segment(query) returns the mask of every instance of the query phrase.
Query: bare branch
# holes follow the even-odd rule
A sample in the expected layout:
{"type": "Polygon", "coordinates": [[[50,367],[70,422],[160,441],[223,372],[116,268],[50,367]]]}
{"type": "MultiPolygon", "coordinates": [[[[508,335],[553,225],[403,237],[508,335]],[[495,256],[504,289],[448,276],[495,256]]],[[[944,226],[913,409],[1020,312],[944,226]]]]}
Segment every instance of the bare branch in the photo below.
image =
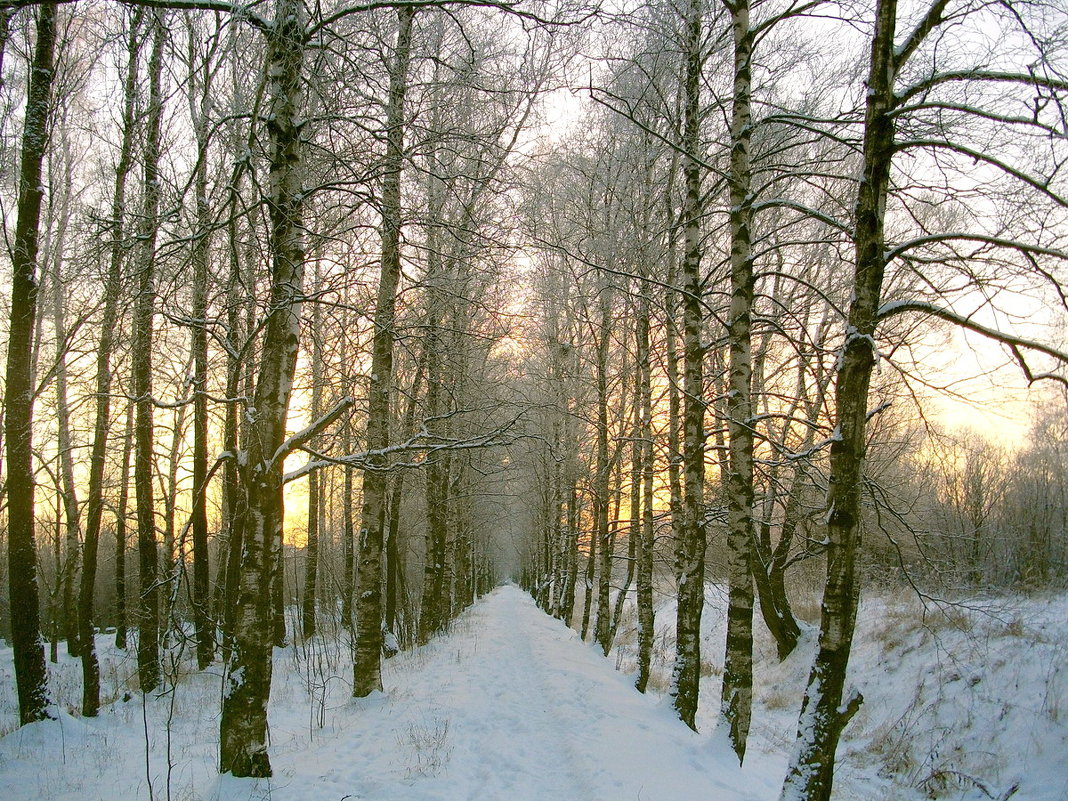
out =
{"type": "Polygon", "coordinates": [[[881,321],[905,312],[917,312],[944,320],[1008,346],[1021,365],[1029,383],[1044,379],[1055,380],[1068,386],[1068,379],[1056,374],[1046,373],[1036,375],[1032,373],[1023,358],[1020,349],[1032,350],[1051,357],[1064,365],[1068,365],[1068,353],[1031,339],[1017,336],[983,325],[955,312],[925,301],[911,300],[913,301],[894,301],[883,304],[876,316],[881,321]]]}

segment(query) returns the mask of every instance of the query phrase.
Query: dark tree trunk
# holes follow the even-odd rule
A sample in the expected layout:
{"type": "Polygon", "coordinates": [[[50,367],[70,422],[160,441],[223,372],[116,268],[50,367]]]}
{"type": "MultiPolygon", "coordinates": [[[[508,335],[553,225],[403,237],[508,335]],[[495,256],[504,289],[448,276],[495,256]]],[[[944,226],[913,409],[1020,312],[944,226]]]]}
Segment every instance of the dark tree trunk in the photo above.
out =
{"type": "MultiPolygon", "coordinates": [[[[58,486],[62,503],[65,536],[62,569],[58,588],[63,637],[66,641],[68,654],[75,657],[80,656],[79,617],[76,601],[81,555],[79,504],[74,474],[73,444],[71,436],[70,409],[68,398],[66,305],[63,266],[66,231],[69,221],[70,157],[65,160],[65,174],[61,179],[68,188],[63,190],[53,244],[52,314],[55,338],[55,360],[54,367],[59,471],[58,486]]],[[[69,142],[64,142],[65,148],[69,151],[69,142]]]]}
{"type": "Polygon", "coordinates": [[[568,478],[569,488],[566,518],[566,584],[561,604],[561,618],[566,624],[570,625],[573,616],[578,572],[578,536],[579,532],[578,491],[569,466],[569,474],[568,478]]]}
{"type": "MultiPolygon", "coordinates": [[[[318,471],[313,471],[308,478],[307,533],[304,590],[302,609],[302,632],[305,640],[316,633],[316,600],[318,579],[320,527],[322,516],[322,490],[318,471]]],[[[320,306],[316,303],[312,307],[310,336],[312,343],[311,363],[312,371],[312,390],[310,416],[313,421],[318,419],[322,413],[323,361],[321,334],[322,315],[320,306]]],[[[318,270],[314,270],[317,290],[319,282],[318,270]]]]}
{"type": "MultiPolygon", "coordinates": [[[[854,290],[848,314],[845,340],[839,362],[836,389],[837,424],[830,452],[827,529],[827,580],[823,597],[819,645],[802,702],[795,753],[782,788],[783,800],[830,801],[836,750],[841,733],[861,703],[859,693],[844,700],[844,687],[859,598],[859,584],[854,565],[860,542],[861,492],[864,465],[868,392],[875,360],[874,339],[885,268],[884,218],[894,146],[894,79],[900,57],[895,55],[896,0],[878,0],[867,84],[862,173],[858,186],[854,228],[855,256],[854,290]]],[[[926,19],[938,21],[946,0],[936,0],[926,19]]]]}
{"type": "Polygon", "coordinates": [[[129,505],[130,475],[133,447],[134,415],[134,403],[129,403],[127,407],[124,433],[122,463],[120,469],[119,495],[116,510],[116,525],[115,536],[116,554],[115,581],[116,603],[116,647],[122,649],[127,648],[127,630],[128,626],[127,613],[126,561],[127,549],[127,513],[129,505]]]}
{"type": "Polygon", "coordinates": [[[158,559],[152,474],[153,466],[152,344],[155,295],[154,278],[159,199],[159,167],[162,111],[162,65],[166,31],[160,12],[151,12],[153,39],[149,67],[149,106],[145,137],[142,223],[139,230],[140,256],[137,265],[139,276],[133,323],[131,383],[135,406],[134,445],[134,482],[138,536],[139,589],[138,630],[138,673],[141,692],[148,693],[160,685],[158,559]]]}
{"type": "Polygon", "coordinates": [[[644,280],[641,285],[636,337],[636,357],[638,373],[640,420],[638,434],[641,450],[640,461],[642,490],[641,518],[636,551],[636,570],[637,582],[636,593],[638,624],[638,675],[634,686],[641,692],[645,692],[650,674],[654,635],[653,578],[654,534],[654,460],[652,418],[652,375],[650,351],[650,283],[644,280]]]}
{"type": "Polygon", "coordinates": [[[41,4],[37,12],[37,38],[29,77],[22,144],[16,226],[12,252],[11,320],[9,330],[4,427],[7,465],[9,590],[12,615],[12,636],[15,676],[22,725],[47,718],[47,679],[40,628],[36,553],[34,543],[34,484],[32,464],[32,421],[34,382],[32,360],[37,304],[37,257],[42,194],[42,163],[48,148],[57,8],[52,4],[41,4]]]}
{"type": "Polygon", "coordinates": [[[610,591],[614,552],[614,531],[609,527],[610,501],[610,480],[614,464],[609,460],[608,432],[608,356],[610,340],[610,304],[608,288],[602,288],[599,296],[600,316],[596,353],[597,414],[596,441],[596,475],[594,491],[595,521],[595,535],[600,551],[600,568],[597,592],[597,612],[595,628],[595,638],[606,656],[611,647],[611,624],[610,591]]]}
{"type": "MultiPolygon", "coordinates": [[[[194,79],[190,94],[190,110],[197,142],[199,159],[194,178],[194,188],[197,234],[192,244],[193,282],[193,318],[191,331],[193,358],[193,486],[191,520],[193,563],[192,605],[198,666],[202,671],[213,661],[215,646],[214,628],[210,616],[210,570],[208,548],[207,494],[209,433],[208,420],[208,264],[211,241],[210,229],[211,223],[207,187],[208,133],[207,129],[210,91],[210,66],[205,58],[199,87],[194,79]]],[[[190,30],[189,59],[191,72],[195,77],[197,70],[193,46],[194,36],[190,30]]]]}
{"type": "MultiPolygon", "coordinates": [[[[113,191],[110,234],[110,257],[96,361],[96,412],[86,507],[85,536],[79,608],[80,638],[82,642],[83,715],[90,718],[98,713],[100,685],[99,670],[94,637],[94,595],[103,507],[103,480],[111,417],[110,395],[112,382],[111,357],[114,350],[124,279],[125,197],[127,180],[133,165],[132,152],[134,140],[134,103],[138,82],[138,62],[141,38],[139,28],[143,13],[139,8],[132,15],[127,46],[127,69],[124,81],[122,135],[113,191]]],[[[124,562],[125,541],[124,522],[117,521],[117,531],[122,531],[122,546],[117,548],[116,577],[121,576],[119,562],[124,562]]],[[[121,591],[125,593],[124,574],[121,591]]]]}
{"type": "Polygon", "coordinates": [[[596,573],[596,567],[598,544],[598,539],[596,531],[590,532],[589,545],[584,580],[584,605],[580,636],[585,641],[588,635],[593,597],[594,581],[596,573]]]}
{"type": "Polygon", "coordinates": [[[237,226],[238,193],[236,184],[231,199],[228,232],[230,259],[227,294],[227,322],[229,333],[229,358],[227,370],[227,398],[232,400],[227,405],[224,423],[224,449],[232,456],[223,465],[223,524],[226,532],[225,559],[220,556],[218,569],[221,574],[221,607],[215,611],[222,628],[222,656],[224,663],[229,661],[233,639],[243,540],[244,523],[247,500],[242,488],[237,459],[242,431],[240,410],[242,406],[236,400],[241,393],[244,375],[243,357],[252,360],[246,344],[240,340],[249,333],[242,324],[242,288],[244,284],[242,274],[241,249],[237,226]]]}
{"type": "MultiPolygon", "coordinates": [[[[354,488],[354,469],[350,467],[343,467],[343,551],[342,606],[342,622],[344,627],[351,631],[353,626],[353,609],[355,557],[355,545],[354,504],[353,500],[354,488]]],[[[351,423],[347,420],[345,424],[345,440],[346,452],[351,452],[353,441],[351,433],[351,423]]]]}

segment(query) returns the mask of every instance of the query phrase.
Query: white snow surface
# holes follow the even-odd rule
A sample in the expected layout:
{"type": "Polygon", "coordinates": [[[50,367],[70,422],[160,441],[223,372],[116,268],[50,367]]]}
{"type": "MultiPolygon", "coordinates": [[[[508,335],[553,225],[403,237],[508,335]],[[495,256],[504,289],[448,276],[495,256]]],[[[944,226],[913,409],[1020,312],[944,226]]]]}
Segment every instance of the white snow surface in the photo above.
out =
{"type": "MultiPolygon", "coordinates": [[[[96,720],[71,716],[80,698],[80,663],[64,655],[49,670],[52,696],[59,705],[59,719],[18,728],[10,647],[0,647],[0,788],[0,801],[254,801],[631,801],[776,801],[796,730],[798,706],[815,644],[810,628],[793,656],[779,664],[758,616],[753,724],[745,767],[739,769],[721,731],[716,731],[725,600],[714,586],[708,590],[702,635],[701,735],[680,724],[664,696],[673,657],[674,605],[668,597],[658,606],[652,682],[646,697],[633,690],[633,607],[629,605],[610,659],[560,622],[542,613],[521,590],[507,585],[494,591],[454,621],[448,634],[384,662],[385,693],[353,700],[347,642],[322,636],[276,651],[270,712],[272,779],[252,780],[219,777],[216,770],[221,670],[195,671],[188,648],[180,659],[164,659],[170,689],[143,702],[136,690],[134,651],[117,651],[99,636],[106,704],[96,720]]],[[[1068,596],[978,602],[937,612],[899,593],[873,597],[862,604],[849,680],[866,700],[842,738],[834,798],[852,801],[1008,798],[1018,801],[1068,800],[1068,596]]]]}
{"type": "MultiPolygon", "coordinates": [[[[560,622],[545,615],[516,587],[497,588],[454,623],[451,633],[385,663],[386,693],[351,700],[344,666],[325,665],[328,689],[322,718],[316,704],[315,670],[295,670],[293,648],[276,650],[276,684],[270,707],[272,779],[255,781],[214,776],[217,742],[218,676],[188,676],[178,685],[171,731],[170,799],[244,799],[416,801],[478,799],[518,801],[620,801],[626,799],[710,799],[738,801],[775,795],[778,776],[761,770],[761,760],[740,770],[726,751],[710,751],[709,738],[692,732],[676,720],[668,704],[633,690],[632,680],[560,622]]],[[[0,799],[149,799],[141,699],[136,693],[130,701],[110,704],[97,720],[82,720],[63,713],[59,720],[24,726],[0,740],[0,799]]],[[[150,699],[147,708],[154,799],[167,799],[166,720],[171,696],[150,699]]],[[[5,661],[10,675],[10,650],[5,661]]]]}

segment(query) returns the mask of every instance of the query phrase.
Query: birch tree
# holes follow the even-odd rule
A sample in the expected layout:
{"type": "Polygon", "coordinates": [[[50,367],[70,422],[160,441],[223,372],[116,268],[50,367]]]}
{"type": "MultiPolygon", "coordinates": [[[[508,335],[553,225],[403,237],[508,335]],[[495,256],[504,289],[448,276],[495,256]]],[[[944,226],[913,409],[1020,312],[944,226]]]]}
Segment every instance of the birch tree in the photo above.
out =
{"type": "MultiPolygon", "coordinates": [[[[857,691],[845,692],[845,680],[855,624],[860,586],[856,566],[860,537],[869,389],[877,358],[877,327],[900,313],[922,314],[947,321],[1000,341],[1015,355],[1029,380],[1041,377],[1030,368],[1036,354],[1063,365],[1068,356],[1044,344],[981,324],[941,303],[884,297],[888,265],[913,253],[925,257],[909,265],[963,262],[971,275],[986,253],[958,251],[970,242],[1023,255],[1022,263],[1046,281],[1053,281],[1052,272],[1041,261],[1063,261],[1066,253],[1020,226],[1022,237],[992,235],[977,225],[970,230],[925,231],[896,245],[887,241],[888,200],[893,199],[895,158],[899,153],[926,154],[951,172],[981,163],[999,182],[1006,182],[1044,208],[1064,208],[1065,198],[1057,192],[1051,171],[1060,160],[1016,161],[1022,155],[1012,146],[1022,136],[1035,136],[1055,146],[1057,137],[1045,112],[1060,120],[1068,84],[1050,72],[1039,49],[1035,61],[1022,71],[1010,58],[1002,71],[960,62],[961,43],[953,37],[986,15],[1022,34],[1022,41],[1038,45],[1041,16],[1031,17],[1027,4],[1010,4],[1004,12],[963,3],[958,8],[949,0],[935,0],[908,21],[900,38],[897,0],[879,0],[875,7],[864,106],[862,169],[857,187],[853,227],[854,259],[853,289],[839,361],[835,391],[836,425],[831,439],[827,523],[827,581],[822,602],[819,644],[801,706],[796,747],[782,790],[783,800],[825,801],[831,797],[837,740],[863,700],[857,691]],[[939,116],[949,109],[965,116],[969,127],[952,129],[939,116]],[[954,89],[968,86],[979,101],[971,103],[955,94],[954,89]],[[1028,108],[1034,102],[1033,114],[1017,115],[1006,108],[1028,108]],[[992,96],[982,89],[1009,88],[1008,95],[992,96]],[[980,124],[979,146],[967,140],[980,124]],[[1012,129],[1007,140],[989,132],[1012,129]]],[[[974,220],[983,221],[983,210],[976,210],[974,220]]]]}
{"type": "Polygon", "coordinates": [[[28,83],[19,172],[17,219],[12,252],[11,317],[8,336],[4,429],[7,467],[9,588],[11,600],[15,675],[19,701],[20,723],[25,724],[48,718],[48,694],[43,648],[41,644],[36,555],[34,540],[34,485],[32,435],[34,379],[32,367],[33,339],[37,312],[37,274],[38,244],[42,195],[42,164],[48,150],[55,66],[56,6],[45,4],[36,9],[36,37],[28,83]]]}

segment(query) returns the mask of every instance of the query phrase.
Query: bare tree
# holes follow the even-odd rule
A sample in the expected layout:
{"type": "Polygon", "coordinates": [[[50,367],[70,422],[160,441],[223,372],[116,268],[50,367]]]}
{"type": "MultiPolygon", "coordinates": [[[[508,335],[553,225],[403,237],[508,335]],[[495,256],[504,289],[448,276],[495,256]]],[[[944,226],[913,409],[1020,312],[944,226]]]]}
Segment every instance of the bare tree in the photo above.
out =
{"type": "Polygon", "coordinates": [[[12,286],[6,381],[4,430],[7,462],[9,592],[11,600],[14,661],[21,724],[48,718],[46,672],[41,642],[34,529],[34,477],[32,465],[32,430],[34,385],[32,364],[33,340],[37,310],[37,266],[42,187],[42,166],[49,144],[57,7],[47,3],[37,9],[36,40],[29,77],[21,153],[17,217],[12,256],[12,286]]]}

